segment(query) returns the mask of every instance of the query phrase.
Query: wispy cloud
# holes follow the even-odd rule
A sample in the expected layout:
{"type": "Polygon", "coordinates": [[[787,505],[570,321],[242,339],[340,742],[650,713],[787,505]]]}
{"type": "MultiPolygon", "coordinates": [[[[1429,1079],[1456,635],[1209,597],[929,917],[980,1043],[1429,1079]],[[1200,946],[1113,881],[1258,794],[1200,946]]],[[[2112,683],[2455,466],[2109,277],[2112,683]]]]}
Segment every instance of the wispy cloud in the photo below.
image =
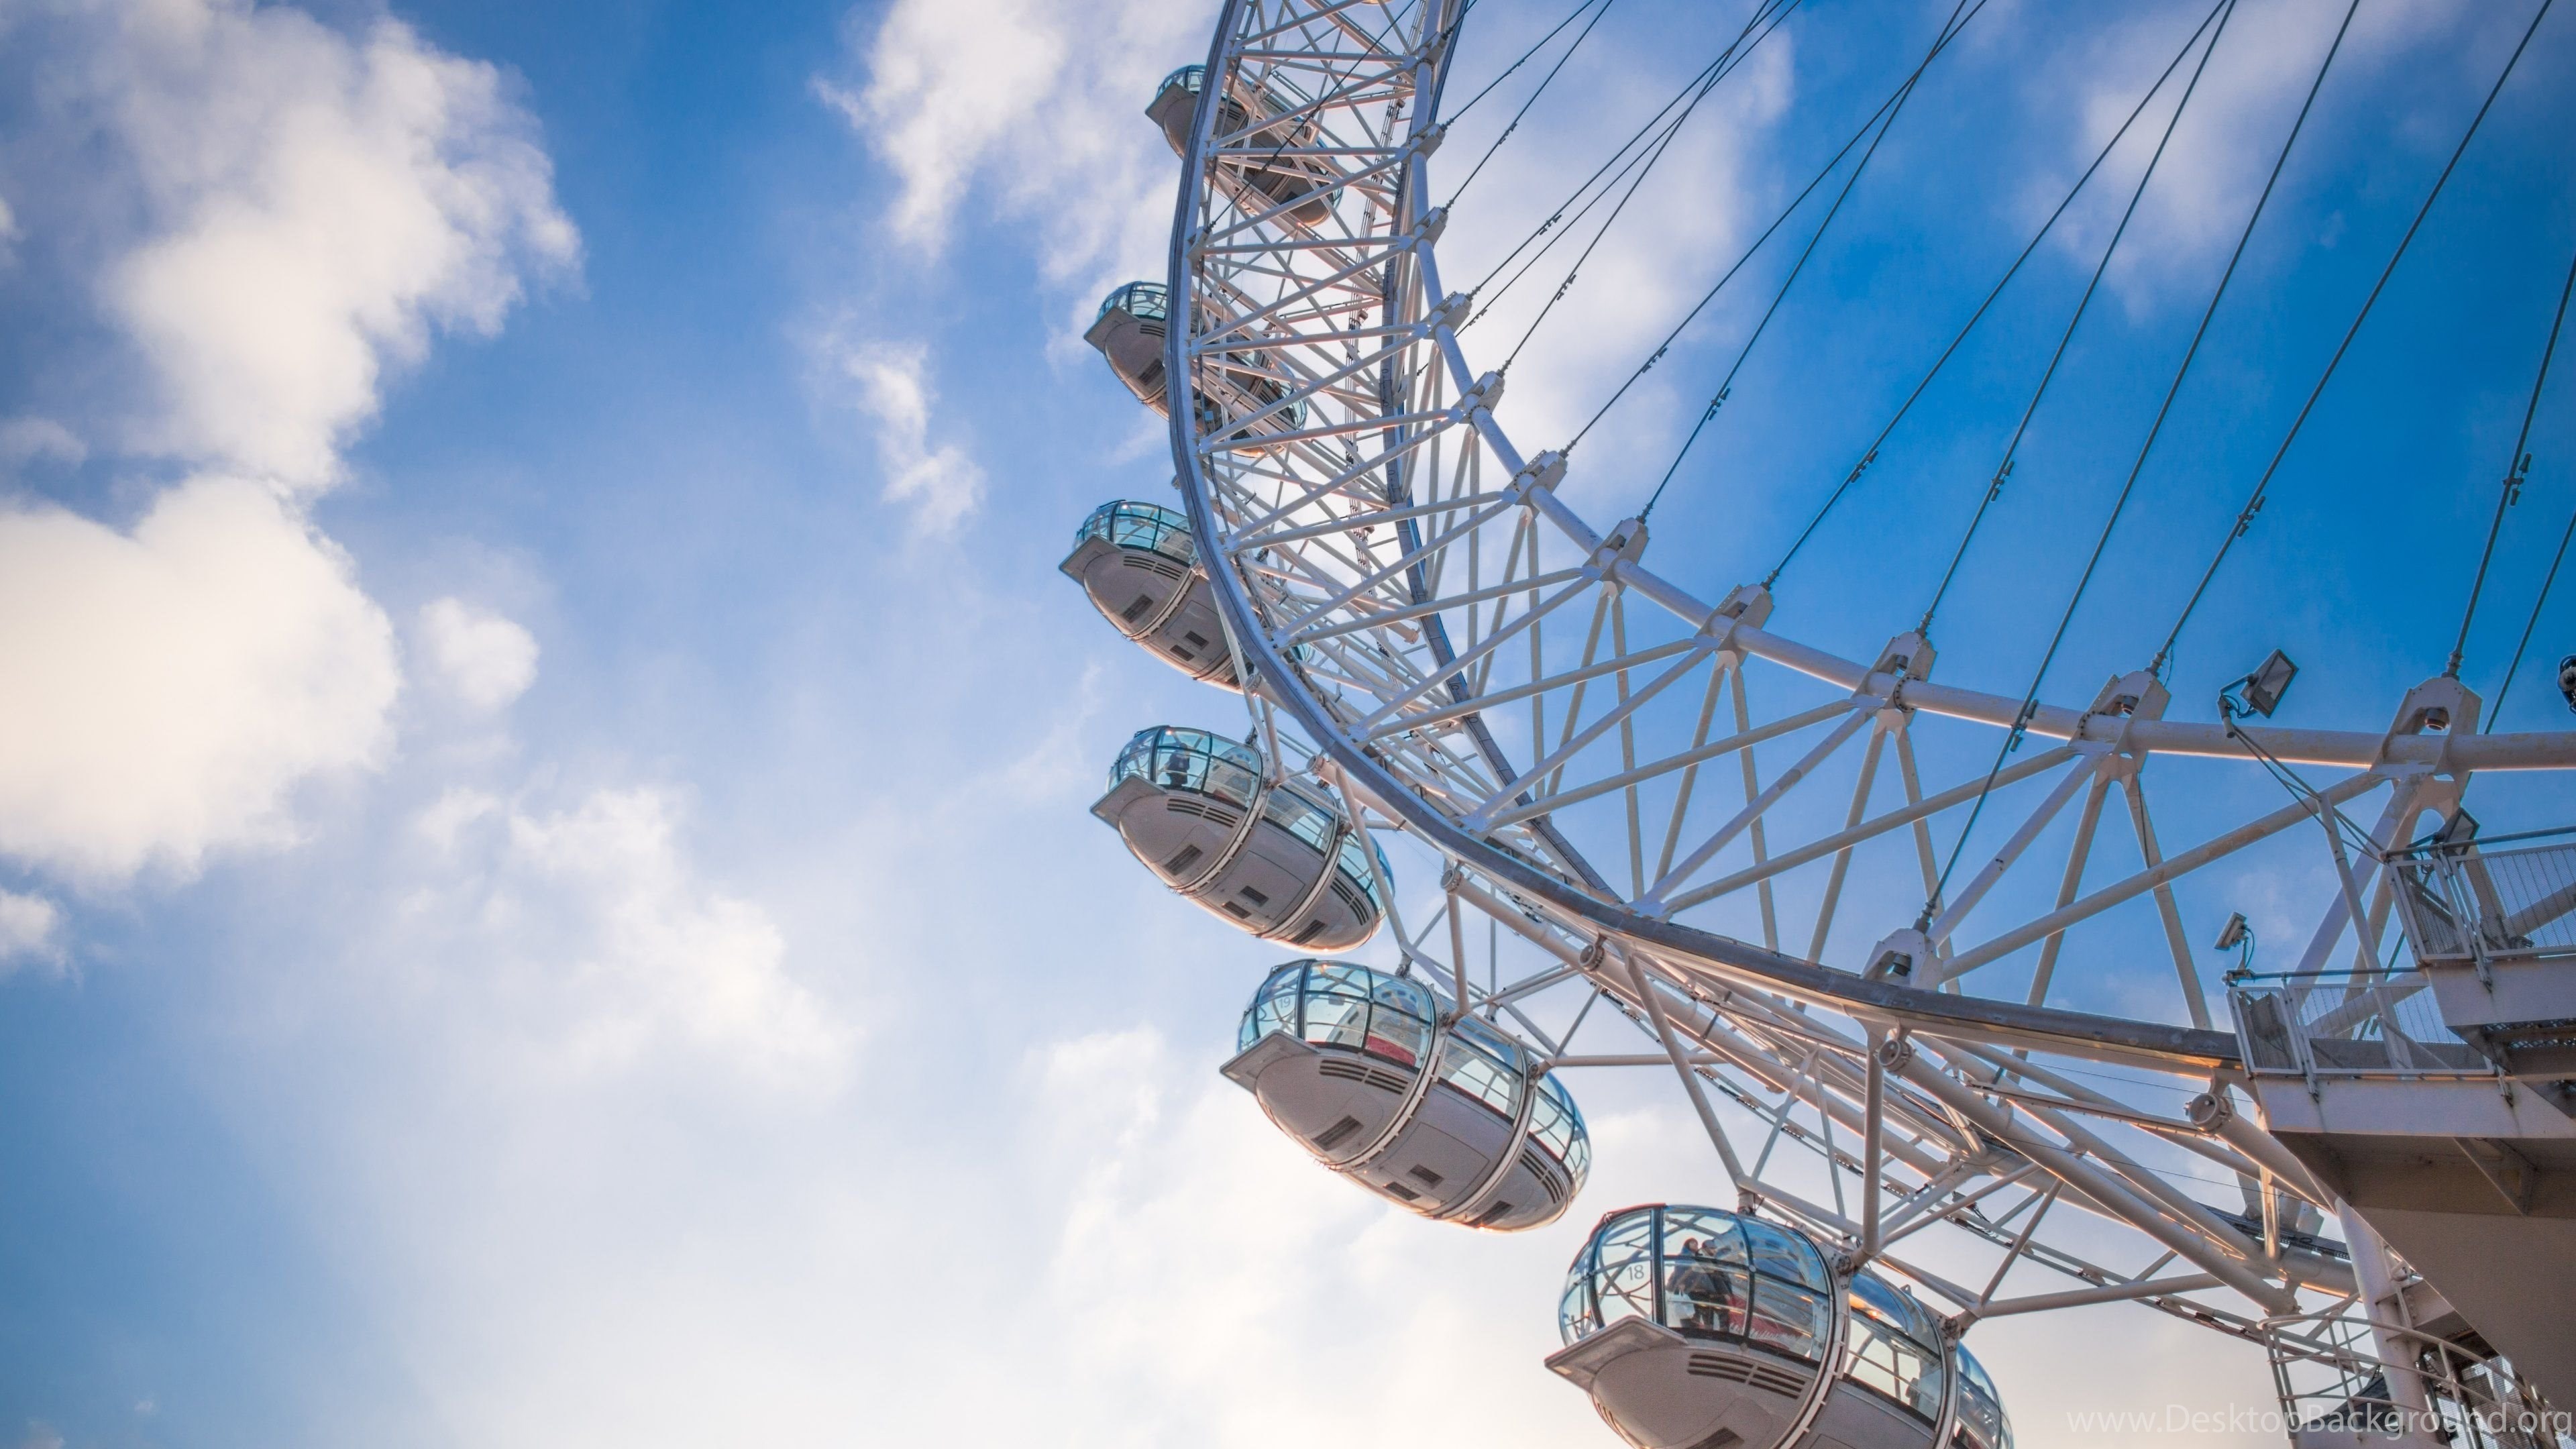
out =
{"type": "MultiPolygon", "coordinates": [[[[20,417],[0,427],[0,463],[81,462],[92,447],[177,462],[188,473],[122,528],[31,501],[0,507],[0,687],[15,703],[0,721],[0,852],[95,882],[154,866],[192,871],[210,849],[293,840],[292,795],[302,780],[383,762],[400,678],[391,623],[360,585],[352,560],[310,522],[306,505],[344,472],[340,449],[377,410],[386,373],[419,360],[437,332],[495,330],[532,275],[568,275],[579,242],[552,198],[550,163],[498,69],[443,52],[389,18],[347,35],[294,8],[223,0],[171,0],[145,9],[79,2],[13,21],[12,37],[49,75],[38,128],[11,141],[35,181],[12,195],[11,229],[83,228],[98,244],[46,252],[60,294],[94,299],[141,383],[85,392],[86,417],[20,417]]],[[[487,647],[470,689],[495,698],[525,670],[487,647]]],[[[110,358],[71,359],[108,378],[110,358]]],[[[512,644],[487,626],[473,641],[512,644]]]]}
{"type": "Polygon", "coordinates": [[[665,787],[595,789],[566,809],[530,808],[469,787],[448,790],[416,819],[417,833],[445,859],[399,910],[400,932],[426,951],[425,967],[473,998],[487,1039],[516,1040],[542,1071],[615,1072],[671,1050],[702,1055],[762,1083],[812,1090],[836,1085],[846,1070],[853,1029],[786,972],[784,935],[760,904],[706,881],[682,843],[682,797],[665,787]]]}
{"type": "Polygon", "coordinates": [[[472,710],[488,712],[502,708],[522,694],[535,681],[540,646],[528,630],[503,615],[449,596],[426,604],[419,613],[418,635],[428,661],[445,689],[472,710]]]}
{"type": "MultiPolygon", "coordinates": [[[[2172,291],[2187,295],[2215,280],[2213,267],[2240,232],[2342,18],[2342,8],[2269,0],[2245,0],[2231,15],[2106,279],[2134,313],[2172,291]]],[[[2066,153],[2034,176],[2021,201],[2033,221],[2045,213],[2119,127],[2207,7],[2185,3],[2130,13],[2064,40],[2054,61],[2028,67],[2044,129],[2065,135],[2066,153]]],[[[2445,48],[2433,39],[2474,14],[2449,0],[2361,6],[2284,181],[2295,189],[2337,143],[2335,118],[2353,94],[2402,54],[2423,65],[2445,48]]],[[[2196,51],[2158,93],[2052,242],[2087,266],[2098,258],[2199,57],[2196,51]]]]}
{"type": "Polygon", "coordinates": [[[550,163],[495,67],[440,52],[400,23],[380,19],[360,38],[341,36],[298,10],[210,0],[180,2],[72,26],[91,83],[72,104],[123,150],[148,231],[97,279],[104,302],[141,348],[159,383],[159,401],[138,430],[143,446],[180,459],[214,461],[303,489],[329,484],[339,473],[338,445],[376,411],[383,372],[419,361],[437,329],[492,333],[521,293],[524,272],[564,272],[578,256],[577,233],[553,202],[550,163]]]}
{"type": "Polygon", "coordinates": [[[836,334],[823,339],[816,350],[834,397],[868,419],[884,479],[883,497],[908,509],[917,532],[943,533],[954,529],[978,507],[986,487],[983,471],[955,444],[932,445],[930,439],[935,392],[928,375],[928,351],[924,345],[848,339],[836,334]]]}
{"type": "Polygon", "coordinates": [[[14,704],[0,714],[0,851],[89,879],[118,878],[155,863],[187,872],[215,847],[292,839],[287,805],[296,782],[316,773],[375,765],[389,744],[387,713],[400,685],[389,621],[358,586],[350,560],[273,490],[247,479],[208,475],[162,493],[129,532],[51,506],[0,507],[0,689],[14,704]]]}
{"type": "Polygon", "coordinates": [[[1206,7],[1181,0],[1122,0],[1071,8],[1027,0],[900,0],[882,12],[862,6],[847,20],[848,49],[864,77],[854,86],[818,78],[815,93],[848,119],[901,182],[886,222],[895,235],[927,254],[941,253],[959,211],[980,186],[1009,217],[1042,222],[1037,260],[1047,279],[1089,300],[1105,282],[1159,271],[1178,169],[1163,139],[1141,113],[1162,74],[1205,50],[1206,7]]]}
{"type": "Polygon", "coordinates": [[[15,469],[38,459],[77,466],[86,459],[88,451],[85,443],[67,427],[56,420],[39,416],[19,416],[0,423],[0,465],[15,469]]]}
{"type": "Polygon", "coordinates": [[[56,936],[62,920],[59,908],[43,897],[0,890],[0,978],[30,960],[49,961],[60,960],[62,952],[56,936]]]}

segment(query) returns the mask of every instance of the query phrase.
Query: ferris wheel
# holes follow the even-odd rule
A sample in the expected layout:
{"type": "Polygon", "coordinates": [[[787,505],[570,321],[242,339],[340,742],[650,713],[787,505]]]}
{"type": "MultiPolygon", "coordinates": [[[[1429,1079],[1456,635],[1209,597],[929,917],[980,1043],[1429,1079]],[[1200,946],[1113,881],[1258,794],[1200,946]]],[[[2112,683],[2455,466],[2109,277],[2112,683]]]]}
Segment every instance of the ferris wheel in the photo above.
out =
{"type": "MultiPolygon", "coordinates": [[[[2173,643],[2265,499],[2266,469],[2152,658],[2045,662],[2021,697],[1941,682],[1929,610],[1865,654],[1812,643],[1763,578],[1712,596],[1689,587],[1690,538],[1582,513],[1574,440],[1526,448],[1497,416],[1511,363],[1479,356],[1493,295],[1598,244],[1696,106],[1785,22],[1796,0],[1764,0],[1712,61],[1477,285],[1443,276],[1443,85],[1467,27],[1463,0],[1226,0],[1208,58],[1167,78],[1145,110],[1182,160],[1168,276],[1113,291],[1086,336],[1137,400],[1169,417],[1176,499],[1104,503],[1062,565],[1119,633],[1211,687],[1209,714],[1241,725],[1152,724],[1122,750],[1094,812],[1176,895],[1295,954],[1256,985],[1227,1074],[1324,1167],[1425,1218],[1503,1232],[1559,1220],[1584,1190],[1592,1152],[1570,1077],[1590,1068],[1667,1074],[1734,1189],[1724,1203],[1605,1204],[1558,1297],[1564,1348],[1546,1363],[1646,1449],[2009,1445],[2007,1407],[1968,1346],[1980,1321],[2126,1301],[2226,1334],[2268,1358],[2295,1444],[2565,1445],[2576,1372],[2576,844],[2563,836],[2480,837],[2462,795],[2480,773],[2576,771],[2576,732],[2488,733],[2458,660],[2350,729],[2271,725],[2297,667],[2276,651],[2203,707],[2170,691],[2173,643]],[[2252,852],[2303,842],[2326,878],[2307,937],[2269,948],[2260,974],[2241,914],[2217,938],[2238,960],[2214,1016],[2190,926],[2252,852]],[[2170,958],[2170,993],[2119,1015],[2051,1004],[2111,954],[2170,958]],[[2182,844],[2157,829],[2241,798],[2263,801],[2182,844]],[[1922,1250],[1937,1232],[1988,1276],[1959,1282],[1922,1250]],[[1437,871],[1438,898],[1399,893],[1397,872],[1437,871]],[[2264,792],[2207,791],[2207,771],[2241,773],[2264,792]]],[[[1796,216],[1811,254],[1916,86],[1984,6],[1965,1],[1756,247],[1796,216]]],[[[2172,133],[2234,10],[2216,0],[2103,150],[2172,133]]],[[[1586,0],[1522,59],[1570,53],[1608,6],[1586,0]]],[[[1827,512],[1861,481],[1887,432],[1860,443],[1827,512]]],[[[1694,307],[1628,377],[1643,379],[1701,312],[1694,307]]],[[[2275,181],[2310,116],[2306,107],[2269,158],[2275,181]]],[[[2003,491],[2009,448],[1975,520],[2003,491]]]]}

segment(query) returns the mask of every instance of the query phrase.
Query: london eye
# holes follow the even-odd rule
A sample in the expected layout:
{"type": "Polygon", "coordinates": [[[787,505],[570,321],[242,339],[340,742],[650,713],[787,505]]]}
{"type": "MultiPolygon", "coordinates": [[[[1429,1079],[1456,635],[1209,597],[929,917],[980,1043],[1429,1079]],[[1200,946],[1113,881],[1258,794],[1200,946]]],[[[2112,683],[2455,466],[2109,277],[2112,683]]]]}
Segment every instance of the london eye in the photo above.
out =
{"type": "MultiPolygon", "coordinates": [[[[1167,273],[1111,292],[1086,335],[1128,393],[1169,420],[1170,464],[1081,522],[1063,568],[1117,633],[1211,688],[1198,720],[1139,720],[1093,811],[1174,894],[1283,951],[1250,998],[1226,1073],[1321,1167],[1411,1214],[1488,1232],[1599,1218],[1561,1285],[1531,1285],[1534,1315],[1556,1294],[1564,1347],[1543,1366],[1644,1449],[2011,1444],[2008,1407],[1972,1351],[1980,1322],[2120,1302],[2216,1333],[2267,1363],[2294,1444],[2563,1445],[2576,1379],[2576,837],[2548,828],[2576,759],[2576,731],[2497,731],[2455,648],[2356,719],[2290,722],[2296,665],[2283,651],[2230,666],[2224,690],[2179,692],[2175,661],[2324,391],[2454,174],[2423,178],[2371,289],[2316,325],[2342,342],[2229,512],[2197,521],[2207,546],[2138,564],[2136,654],[2083,658],[2123,521],[2276,193],[2360,6],[2321,6],[2296,118],[2240,142],[2272,178],[2227,228],[2228,262],[2193,303],[2200,329],[2145,373],[2156,406],[2066,572],[2025,588],[2046,647],[2019,693],[1945,682],[1939,612],[1953,588],[2014,569],[1978,533],[2015,501],[2013,468],[2172,136],[2235,15],[2225,0],[2156,45],[2148,87],[2007,270],[1962,288],[1955,337],[1908,365],[1923,380],[1783,527],[1773,506],[1656,515],[1705,428],[1760,426],[1723,406],[1872,162],[1986,7],[1959,0],[1760,232],[1716,247],[1731,262],[1568,435],[1514,436],[1503,399],[1516,362],[1586,305],[1577,278],[1692,116],[1788,19],[1796,0],[1761,0],[1693,79],[1630,135],[1603,126],[1595,172],[1550,179],[1525,235],[1460,196],[1498,151],[1445,145],[1459,111],[1545,90],[1609,2],[1580,4],[1505,71],[1524,88],[1451,96],[1450,71],[1486,19],[1475,0],[1227,0],[1207,54],[1140,99],[1180,165],[1167,273]],[[2062,306],[1951,534],[1891,539],[1850,530],[1917,405],[2073,205],[2119,222],[2076,245],[2092,280],[2062,306]],[[1733,1197],[1718,1203],[1579,1204],[1595,1154],[1572,1081],[1586,1071],[1657,1073],[1689,1109],[1733,1197]],[[1722,288],[1734,308],[1703,370],[1710,400],[1653,489],[1587,487],[1585,437],[1643,385],[1664,386],[1722,288]],[[1831,589],[1880,571],[1858,540],[1925,556],[1939,587],[1896,604],[1866,649],[1807,622],[1782,579],[1831,589]],[[2236,904],[2249,861],[2297,859],[2302,935],[2257,943],[2236,904]],[[1769,573],[1711,585],[1698,530],[1778,532],[1769,573]],[[1442,267],[1480,225],[1481,277],[1442,267]],[[2093,990],[2114,964],[2156,989],[2093,990]],[[1644,495],[1635,512],[1598,517],[1590,500],[1644,495]],[[1514,287],[1514,327],[1483,325],[1514,287]]],[[[2457,163],[2548,15],[2541,3],[2480,83],[2484,105],[2441,149],[2457,163]]],[[[2542,406],[2557,324],[2533,330],[2530,409],[2542,406]]],[[[2526,467],[2514,447],[2497,528],[2526,467]]]]}

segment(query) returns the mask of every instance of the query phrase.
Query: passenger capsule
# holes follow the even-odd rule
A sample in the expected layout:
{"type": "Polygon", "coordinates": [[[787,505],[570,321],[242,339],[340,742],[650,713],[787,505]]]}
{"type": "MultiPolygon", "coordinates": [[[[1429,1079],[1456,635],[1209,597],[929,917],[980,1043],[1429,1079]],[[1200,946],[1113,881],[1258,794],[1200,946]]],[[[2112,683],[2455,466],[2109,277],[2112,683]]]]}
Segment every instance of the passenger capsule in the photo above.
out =
{"type": "Polygon", "coordinates": [[[1268,780],[1263,755],[1251,746],[1201,730],[1155,726],[1135,735],[1113,765],[1110,790],[1091,808],[1093,814],[1116,829],[1131,852],[1177,893],[1252,934],[1329,952],[1353,948],[1372,936],[1383,913],[1378,879],[1387,870],[1382,856],[1373,875],[1362,841],[1321,793],[1310,786],[1268,780]]]}
{"type": "Polygon", "coordinates": [[[1242,1020],[1238,1055],[1221,1069],[1227,1077],[1253,1093],[1270,1119],[1326,1165],[1422,1216],[1505,1232],[1539,1226],[1559,1218],[1588,1175],[1589,1144],[1581,1116],[1559,1080],[1542,1072],[1531,1050],[1472,1016],[1443,1026],[1434,997],[1420,982],[1347,962],[1302,960],[1272,970],[1242,1020]]]}
{"type": "Polygon", "coordinates": [[[1208,576],[1197,566],[1193,540],[1184,514],[1142,502],[1120,501],[1102,505],[1085,520],[1060,570],[1080,584],[1100,612],[1126,636],[1193,677],[1228,688],[1238,688],[1232,655],[1226,645],[1208,576]]]}
{"type": "Polygon", "coordinates": [[[1588,1392],[1605,1421],[1638,1449],[1698,1449],[1718,1445],[1755,1449],[1839,1443],[1855,1449],[2011,1449],[2011,1431],[1992,1381],[1933,1313],[1877,1275],[1863,1269],[1836,1290],[1835,1276],[1818,1246],[1801,1232],[1717,1208],[1644,1206],[1610,1214],[1598,1224],[1570,1270],[1559,1313],[1565,1348],[1547,1360],[1549,1368],[1588,1392]]]}
{"type": "Polygon", "coordinates": [[[1115,289],[1105,298],[1084,339],[1102,353],[1117,376],[1141,402],[1167,412],[1168,379],[1163,351],[1169,323],[1169,290],[1163,284],[1137,280],[1115,289]]]}
{"type": "MultiPolygon", "coordinates": [[[[1320,224],[1330,215],[1328,201],[1315,194],[1329,176],[1321,159],[1276,155],[1228,160],[1217,168],[1217,175],[1235,179],[1240,204],[1257,211],[1311,197],[1286,211],[1287,216],[1305,227],[1320,224]]],[[[1220,100],[1214,140],[1228,148],[1266,148],[1273,152],[1316,145],[1319,131],[1311,118],[1283,121],[1245,135],[1254,118],[1235,89],[1220,100]]],[[[1181,68],[1163,79],[1145,113],[1159,126],[1176,155],[1185,155],[1196,105],[1205,81],[1205,66],[1193,64],[1181,68]]],[[[1258,102],[1261,119],[1283,116],[1296,108],[1265,91],[1258,102]]]]}
{"type": "MultiPolygon", "coordinates": [[[[1120,381],[1144,404],[1169,415],[1169,380],[1163,351],[1171,319],[1169,291],[1164,284],[1139,280],[1117,287],[1105,298],[1084,339],[1103,355],[1120,381]]],[[[1250,432],[1275,433],[1297,429],[1306,415],[1303,398],[1287,402],[1294,379],[1271,369],[1257,349],[1219,354],[1201,364],[1198,420],[1203,430],[1213,432],[1247,418],[1250,432]]]]}

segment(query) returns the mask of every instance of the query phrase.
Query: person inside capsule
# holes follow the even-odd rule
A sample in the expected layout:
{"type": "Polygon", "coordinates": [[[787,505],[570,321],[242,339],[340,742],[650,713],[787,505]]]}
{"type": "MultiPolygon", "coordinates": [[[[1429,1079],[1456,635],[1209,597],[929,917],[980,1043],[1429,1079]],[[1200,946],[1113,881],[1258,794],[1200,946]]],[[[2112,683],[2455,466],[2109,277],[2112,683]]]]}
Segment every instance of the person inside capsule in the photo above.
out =
{"type": "Polygon", "coordinates": [[[1991,1380],[1930,1309],[1873,1271],[1837,1274],[1814,1240],[1792,1228],[1713,1208],[1654,1204],[1604,1216],[1569,1271],[1559,1316],[1565,1346],[1547,1365],[1588,1393],[1607,1422],[1638,1449],[1775,1449],[1789,1444],[1850,1446],[1859,1449],[2011,1449],[2012,1434],[1991,1380]]]}
{"type": "Polygon", "coordinates": [[[1270,777],[1265,758],[1254,746],[1206,731],[1157,726],[1138,732],[1112,767],[1109,792],[1093,805],[1093,814],[1117,831],[1131,852],[1178,894],[1247,932],[1318,950],[1346,950],[1369,939],[1384,915],[1381,887],[1390,870],[1319,785],[1270,777]]]}
{"type": "Polygon", "coordinates": [[[1685,1240],[1674,1280],[1675,1289],[1686,1308],[1680,1327],[1685,1334],[1717,1335],[1734,1331],[1729,1315],[1733,1296],[1726,1277],[1717,1270],[1717,1260],[1704,1238],[1692,1237],[1685,1240]]]}

